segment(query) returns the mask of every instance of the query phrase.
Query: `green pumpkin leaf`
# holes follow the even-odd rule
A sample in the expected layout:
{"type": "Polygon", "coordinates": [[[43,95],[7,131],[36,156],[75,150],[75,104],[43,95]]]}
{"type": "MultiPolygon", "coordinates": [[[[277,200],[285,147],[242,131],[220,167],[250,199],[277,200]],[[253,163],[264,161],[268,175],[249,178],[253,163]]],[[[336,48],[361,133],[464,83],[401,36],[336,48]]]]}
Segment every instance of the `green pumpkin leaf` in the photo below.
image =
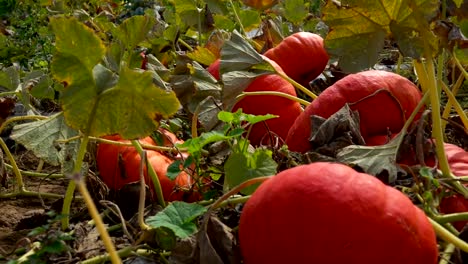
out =
{"type": "Polygon", "coordinates": [[[399,173],[406,176],[406,172],[396,163],[397,154],[402,140],[403,134],[400,133],[387,144],[378,146],[371,146],[351,145],[340,150],[337,154],[337,161],[353,166],[357,166],[362,169],[365,173],[376,176],[384,172],[388,173],[390,183],[395,182],[399,173]]]}
{"type": "Polygon", "coordinates": [[[23,82],[30,90],[31,95],[39,99],[43,98],[54,99],[55,92],[53,88],[53,83],[49,76],[42,71],[34,71],[27,74],[24,79],[23,82]]]}
{"type": "Polygon", "coordinates": [[[238,9],[238,14],[241,22],[244,28],[247,32],[252,31],[250,30],[258,31],[258,27],[259,27],[262,21],[259,12],[255,10],[249,9],[238,9]]]}
{"type": "MultiPolygon", "coordinates": [[[[100,136],[117,133],[126,138],[135,138],[147,136],[159,126],[159,119],[167,118],[178,110],[180,104],[173,92],[164,90],[153,84],[153,73],[137,70],[133,70],[123,67],[117,74],[99,63],[104,55],[105,49],[99,38],[89,29],[75,19],[55,18],[52,21],[52,27],[56,36],[57,50],[52,63],[52,73],[55,78],[66,84],[62,92],[60,99],[67,124],[76,129],[87,133],[93,136],[100,136]]],[[[136,17],[130,19],[121,26],[119,36],[128,46],[137,45],[145,36],[151,21],[144,17],[136,17]],[[142,27],[137,30],[133,27],[142,27]]]]}
{"type": "MultiPolygon", "coordinates": [[[[277,163],[272,158],[272,151],[264,149],[255,149],[254,153],[246,152],[240,152],[236,151],[231,153],[224,166],[226,183],[230,189],[249,179],[264,176],[275,175],[277,172],[277,163]]],[[[259,184],[255,184],[241,190],[241,193],[247,195],[251,194],[258,188],[259,184]]]]}
{"type": "Polygon", "coordinates": [[[128,19],[127,19],[120,25],[115,34],[116,37],[125,45],[128,50],[131,50],[137,47],[137,45],[146,39],[147,35],[154,26],[157,20],[153,17],[145,16],[134,16],[128,19]]]}
{"type": "MultiPolygon", "coordinates": [[[[74,18],[52,17],[50,23],[56,38],[55,43],[56,51],[63,56],[69,58],[73,58],[75,62],[80,62],[80,67],[85,67],[85,69],[90,70],[101,60],[105,52],[105,48],[102,42],[92,30],[74,18]]],[[[68,74],[73,75],[73,71],[68,74]]]]}
{"type": "MultiPolygon", "coordinates": [[[[88,98],[89,103],[97,99],[94,116],[89,116],[94,119],[89,132],[93,135],[99,136],[104,135],[118,133],[125,138],[137,138],[147,136],[159,126],[159,121],[163,118],[167,118],[175,113],[179,108],[179,102],[173,91],[166,91],[154,86],[151,72],[145,72],[124,68],[120,73],[116,86],[106,90],[96,98],[88,98]]],[[[79,107],[70,105],[77,112],[69,118],[79,114],[79,107]]],[[[72,102],[73,94],[71,94],[66,99],[72,102]]]]}
{"type": "Polygon", "coordinates": [[[216,60],[216,55],[211,52],[208,48],[198,46],[194,49],[195,50],[188,53],[187,54],[188,57],[193,60],[205,65],[209,65],[216,60]]]}
{"type": "Polygon", "coordinates": [[[371,67],[376,63],[378,54],[382,51],[385,37],[390,35],[394,37],[403,55],[418,58],[422,57],[424,52],[423,48],[425,44],[433,54],[437,52],[437,39],[431,31],[429,23],[434,19],[438,12],[439,1],[433,0],[405,0],[389,1],[381,0],[373,1],[350,0],[339,3],[329,0],[323,10],[323,19],[330,29],[325,41],[325,46],[330,54],[339,58],[339,64],[345,71],[354,72],[371,67]]]}
{"type": "Polygon", "coordinates": [[[306,18],[308,14],[309,3],[305,3],[305,1],[303,0],[287,0],[289,1],[284,1],[284,16],[287,20],[296,25],[298,25],[302,23],[306,18]]]}
{"type": "Polygon", "coordinates": [[[17,89],[20,83],[20,79],[18,70],[13,66],[10,66],[10,67],[2,69],[2,71],[0,71],[0,88],[5,88],[10,91],[13,91],[17,89]]]}
{"type": "Polygon", "coordinates": [[[221,111],[218,115],[218,119],[226,123],[230,123],[234,125],[240,125],[244,122],[247,122],[253,125],[260,122],[277,117],[278,116],[270,114],[264,115],[255,115],[243,113],[241,109],[238,109],[236,112],[232,113],[233,112],[221,111]]]}
{"type": "Polygon", "coordinates": [[[146,222],[150,227],[154,228],[165,227],[173,231],[176,236],[180,238],[184,238],[188,237],[193,234],[197,231],[197,225],[193,222],[196,218],[202,215],[207,211],[206,207],[193,203],[188,203],[176,201],[170,204],[162,211],[153,216],[147,218],[146,222]]]}

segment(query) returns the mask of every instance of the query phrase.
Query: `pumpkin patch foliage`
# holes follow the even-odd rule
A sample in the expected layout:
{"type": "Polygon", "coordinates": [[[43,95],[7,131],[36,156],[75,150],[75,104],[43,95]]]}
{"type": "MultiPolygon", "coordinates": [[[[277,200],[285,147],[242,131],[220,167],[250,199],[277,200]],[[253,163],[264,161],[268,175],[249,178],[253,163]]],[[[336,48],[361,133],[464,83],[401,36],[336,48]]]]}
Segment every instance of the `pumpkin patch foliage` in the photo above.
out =
{"type": "Polygon", "coordinates": [[[468,180],[467,17],[467,1],[457,0],[338,1],[278,0],[138,0],[28,1],[11,0],[5,5],[0,4],[0,257],[0,263],[154,263],[267,264],[299,263],[464,264],[468,255],[468,180]]]}

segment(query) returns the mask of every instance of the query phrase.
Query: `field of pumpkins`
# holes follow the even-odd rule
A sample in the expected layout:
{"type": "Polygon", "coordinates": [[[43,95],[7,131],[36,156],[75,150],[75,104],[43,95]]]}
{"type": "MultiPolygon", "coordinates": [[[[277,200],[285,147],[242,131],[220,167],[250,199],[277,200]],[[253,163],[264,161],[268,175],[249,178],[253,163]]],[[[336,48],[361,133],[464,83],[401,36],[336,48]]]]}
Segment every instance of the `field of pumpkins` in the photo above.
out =
{"type": "Polygon", "coordinates": [[[205,0],[150,0],[45,1],[10,0],[0,4],[0,172],[0,263],[211,263],[215,264],[308,263],[468,264],[468,1],[405,1],[205,0]]]}

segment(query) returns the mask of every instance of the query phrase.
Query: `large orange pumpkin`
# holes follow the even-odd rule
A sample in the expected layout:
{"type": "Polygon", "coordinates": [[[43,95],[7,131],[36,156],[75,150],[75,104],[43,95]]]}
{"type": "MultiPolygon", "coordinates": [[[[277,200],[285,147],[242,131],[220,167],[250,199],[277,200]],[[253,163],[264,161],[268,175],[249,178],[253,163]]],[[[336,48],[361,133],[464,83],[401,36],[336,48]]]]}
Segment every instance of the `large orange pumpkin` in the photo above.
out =
{"type": "MultiPolygon", "coordinates": [[[[269,114],[278,115],[278,118],[271,119],[261,123],[255,124],[250,132],[249,139],[252,145],[258,145],[264,142],[268,144],[269,135],[269,131],[274,133],[279,136],[283,141],[286,138],[289,128],[302,111],[302,109],[299,103],[285,98],[273,95],[257,96],[249,96],[245,97],[235,104],[232,110],[234,112],[241,108],[244,113],[256,115],[262,115],[269,114]]],[[[275,74],[269,74],[256,77],[248,86],[244,91],[249,92],[267,91],[282,92],[296,97],[295,88],[288,82],[281,77],[275,74]]],[[[207,69],[216,79],[220,79],[219,72],[220,60],[218,59],[211,65],[207,69]]],[[[283,71],[275,62],[266,58],[278,71],[283,71]]]]}
{"type": "Polygon", "coordinates": [[[309,86],[309,82],[313,80],[322,73],[328,63],[329,57],[324,46],[323,38],[319,35],[308,32],[299,32],[291,35],[282,40],[279,45],[265,52],[264,55],[277,63],[289,77],[307,87],[309,86]]]}
{"type": "Polygon", "coordinates": [[[239,228],[239,243],[245,264],[317,263],[324,264],[349,263],[376,264],[433,264],[437,262],[438,252],[435,233],[424,212],[412,204],[409,198],[399,191],[384,184],[373,176],[357,172],[342,164],[319,162],[287,169],[261,184],[244,206],[241,216],[239,228]]]}
{"type": "Polygon", "coordinates": [[[398,133],[414,110],[421,99],[421,93],[415,85],[407,79],[394,73],[383,71],[372,70],[348,75],[323,91],[300,115],[295,121],[287,135],[286,142],[290,150],[298,152],[306,152],[310,150],[309,138],[311,134],[311,123],[310,116],[315,115],[328,118],[348,103],[351,109],[359,112],[360,120],[360,128],[362,136],[366,140],[379,135],[387,135],[389,131],[394,134],[398,133]]]}

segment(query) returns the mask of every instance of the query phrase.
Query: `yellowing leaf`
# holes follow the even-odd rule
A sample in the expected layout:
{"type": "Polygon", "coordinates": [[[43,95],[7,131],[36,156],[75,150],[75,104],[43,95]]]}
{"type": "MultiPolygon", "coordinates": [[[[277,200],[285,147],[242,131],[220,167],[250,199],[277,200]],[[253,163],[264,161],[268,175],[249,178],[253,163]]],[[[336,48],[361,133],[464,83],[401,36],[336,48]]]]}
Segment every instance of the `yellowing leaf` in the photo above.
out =
{"type": "Polygon", "coordinates": [[[96,36],[92,30],[74,18],[52,17],[50,23],[54,32],[56,40],[56,49],[58,53],[68,57],[74,57],[82,63],[87,69],[91,69],[100,61],[104,54],[105,48],[100,39],[96,36]]]}
{"type": "Polygon", "coordinates": [[[385,37],[392,36],[396,41],[401,52],[406,56],[410,56],[414,58],[419,58],[423,56],[425,44],[432,56],[437,47],[436,38],[430,29],[430,23],[435,17],[438,11],[439,1],[433,0],[370,0],[366,1],[358,0],[349,0],[347,1],[328,1],[323,10],[323,19],[330,29],[329,33],[325,39],[325,44],[329,53],[339,58],[341,67],[350,72],[355,72],[373,66],[377,60],[377,54],[382,50],[385,37]]]}

